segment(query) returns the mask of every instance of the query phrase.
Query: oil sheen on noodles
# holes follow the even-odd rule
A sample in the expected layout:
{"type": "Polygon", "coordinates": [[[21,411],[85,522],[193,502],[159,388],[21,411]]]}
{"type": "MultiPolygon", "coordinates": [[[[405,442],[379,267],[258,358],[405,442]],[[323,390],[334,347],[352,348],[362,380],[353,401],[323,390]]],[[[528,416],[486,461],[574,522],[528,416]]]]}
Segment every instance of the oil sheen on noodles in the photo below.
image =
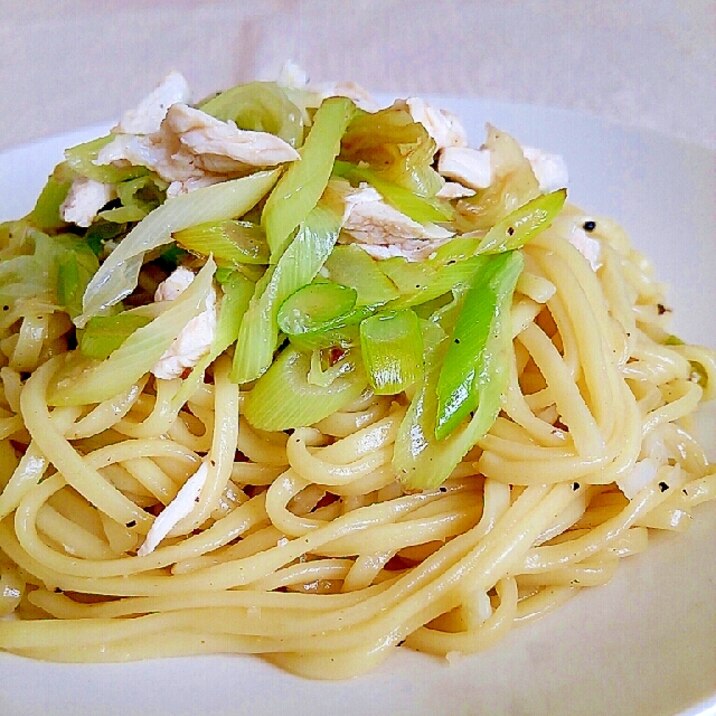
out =
{"type": "Polygon", "coordinates": [[[374,668],[400,645],[439,656],[488,648],[513,628],[560,605],[581,589],[607,583],[622,558],[645,550],[650,530],[685,530],[695,506],[716,496],[716,473],[684,426],[702,398],[702,387],[692,379],[693,360],[707,373],[707,387],[716,384],[712,353],[689,345],[662,344],[662,289],[619,227],[604,218],[597,222],[604,264],[598,276],[565,237],[566,227],[579,213],[568,207],[561,218],[524,248],[526,268],[513,299],[509,386],[498,421],[439,489],[404,492],[391,469],[393,445],[407,400],[390,396],[364,398],[315,425],[284,434],[257,431],[241,415],[247,393],[229,380],[230,360],[224,355],[180,409],[173,400],[182,380],[140,380],[129,391],[95,406],[48,408],[47,392],[61,363],[69,319],[41,301],[19,304],[0,315],[0,346],[3,355],[0,430],[0,569],[0,603],[3,613],[19,615],[0,622],[0,648],[26,656],[59,661],[121,661],[162,656],[225,652],[256,653],[292,672],[314,678],[342,678],[374,668]],[[210,465],[198,508],[174,526],[166,543],[142,557],[135,554],[155,519],[144,506],[169,502],[206,456],[210,465]],[[628,500],[615,484],[627,469],[659,453],[658,475],[628,500]],[[28,446],[19,457],[12,444],[28,446]]]}

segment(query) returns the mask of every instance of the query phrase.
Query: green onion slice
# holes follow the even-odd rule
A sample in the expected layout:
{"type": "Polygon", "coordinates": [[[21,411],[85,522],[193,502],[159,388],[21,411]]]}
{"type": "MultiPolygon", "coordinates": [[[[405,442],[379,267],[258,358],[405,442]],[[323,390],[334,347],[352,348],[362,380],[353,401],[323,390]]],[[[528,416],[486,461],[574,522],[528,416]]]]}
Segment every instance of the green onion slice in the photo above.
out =
{"type": "Polygon", "coordinates": [[[144,327],[151,321],[149,317],[134,313],[124,312],[111,316],[97,316],[91,319],[81,334],[79,342],[79,350],[85,357],[103,361],[106,358],[124,343],[126,339],[138,329],[144,327]]]}
{"type": "Polygon", "coordinates": [[[253,426],[262,430],[273,431],[309,426],[344,408],[357,399],[367,389],[367,381],[359,357],[349,350],[341,359],[349,367],[327,385],[317,385],[309,380],[311,369],[311,356],[290,346],[285,348],[269,369],[257,382],[246,398],[243,414],[253,426]]]}
{"type": "Polygon", "coordinates": [[[269,264],[269,251],[262,228],[252,222],[230,219],[217,222],[207,222],[173,233],[174,240],[186,250],[200,256],[206,256],[213,254],[218,266],[222,267],[243,264],[269,264]]]}
{"type": "Polygon", "coordinates": [[[341,319],[351,312],[356,304],[357,293],[354,289],[332,282],[321,282],[305,286],[297,290],[282,303],[278,313],[278,325],[280,330],[290,336],[327,330],[336,325],[341,319]]]}
{"type": "Polygon", "coordinates": [[[560,212],[566,200],[566,189],[560,189],[553,192],[536,197],[518,208],[496,223],[488,232],[478,247],[478,253],[489,254],[505,252],[520,248],[542,231],[548,227],[560,212]]]}
{"type": "Polygon", "coordinates": [[[264,207],[261,219],[271,251],[272,263],[276,263],[290,242],[292,234],[316,206],[328,183],[335,159],[339,152],[341,139],[355,111],[355,106],[351,100],[343,97],[333,97],[325,100],[316,112],[311,129],[300,152],[301,160],[290,165],[269,196],[264,207]]]}
{"type": "Polygon", "coordinates": [[[475,410],[480,400],[480,390],[489,376],[487,365],[492,344],[509,326],[506,316],[509,311],[516,282],[524,263],[519,253],[506,253],[493,257],[475,274],[472,285],[466,295],[445,355],[437,384],[438,403],[435,435],[438,440],[445,438],[475,410]]]}
{"type": "Polygon", "coordinates": [[[396,394],[405,390],[421,377],[423,366],[423,352],[422,337],[418,318],[412,310],[403,310],[373,316],[363,320],[360,326],[361,349],[369,380],[376,394],[396,394]]]}

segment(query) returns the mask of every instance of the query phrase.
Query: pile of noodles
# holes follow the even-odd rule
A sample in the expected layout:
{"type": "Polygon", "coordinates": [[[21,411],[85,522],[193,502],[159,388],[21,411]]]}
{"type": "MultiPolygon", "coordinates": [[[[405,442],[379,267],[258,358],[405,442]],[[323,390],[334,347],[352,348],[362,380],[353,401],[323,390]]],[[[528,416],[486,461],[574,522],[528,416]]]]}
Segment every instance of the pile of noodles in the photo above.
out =
{"type": "MultiPolygon", "coordinates": [[[[571,227],[585,217],[568,206],[557,221],[522,248],[525,264],[512,301],[507,389],[496,422],[439,487],[423,490],[405,488],[391,465],[396,434],[412,396],[365,393],[348,407],[312,425],[271,433],[254,428],[242,412],[254,384],[238,385],[230,380],[231,348],[216,358],[185,400],[174,400],[184,381],[146,375],[120,395],[96,404],[51,407],[48,396],[76,339],[72,321],[52,301],[33,296],[2,307],[0,325],[0,614],[0,648],[28,657],[59,661],[121,661],[163,656],[227,652],[257,654],[287,670],[313,678],[342,678],[374,668],[400,646],[437,655],[471,652],[491,646],[515,626],[545,614],[585,588],[608,583],[622,558],[646,550],[652,530],[686,530],[696,505],[716,497],[716,472],[689,431],[690,418],[716,380],[713,352],[668,338],[663,291],[646,260],[634,251],[622,229],[607,219],[597,219],[592,236],[601,243],[602,268],[595,272],[568,239],[571,227]],[[193,508],[153,552],[136,554],[154,521],[203,462],[211,467],[193,508]]],[[[3,261],[29,252],[26,236],[10,235],[1,248],[3,261]]],[[[139,283],[148,296],[165,275],[145,265],[139,283]]]]}
{"type": "Polygon", "coordinates": [[[169,409],[180,381],[142,380],[127,393],[97,405],[48,409],[46,394],[69,338],[70,320],[43,302],[24,303],[2,312],[0,454],[1,610],[19,618],[0,623],[0,646],[20,654],[58,661],[115,661],[170,655],[221,652],[259,653],[290,671],[318,678],[342,677],[374,667],[398,644],[429,653],[469,652],[487,647],[514,626],[557,606],[583,588],[607,583],[622,558],[647,548],[649,529],[685,530],[695,505],[716,496],[716,473],[683,425],[703,397],[689,361],[714,366],[705,349],[662,343],[662,290],[615,224],[598,221],[606,265],[597,277],[555,226],[525,248],[527,268],[512,305],[514,339],[508,390],[501,414],[491,430],[437,490],[405,493],[391,468],[392,447],[405,400],[370,396],[314,425],[287,434],[258,432],[240,416],[245,393],[228,380],[229,360],[220,357],[181,409],[169,409]],[[152,506],[167,504],[206,454],[218,464],[195,512],[172,531],[171,540],[146,557],[134,555],[152,521],[152,506]],[[615,484],[615,474],[652,450],[669,455],[656,480],[628,500],[615,484]]]}

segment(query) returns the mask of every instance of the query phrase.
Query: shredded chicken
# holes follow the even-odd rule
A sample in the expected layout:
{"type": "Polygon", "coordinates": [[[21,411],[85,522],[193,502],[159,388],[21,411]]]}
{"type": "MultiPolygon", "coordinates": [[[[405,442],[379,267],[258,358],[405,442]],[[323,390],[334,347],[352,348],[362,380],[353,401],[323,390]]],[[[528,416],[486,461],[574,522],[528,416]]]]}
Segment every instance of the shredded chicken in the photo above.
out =
{"type": "Polygon", "coordinates": [[[373,257],[380,260],[397,257],[401,257],[413,262],[418,262],[430,257],[437,249],[445,243],[446,239],[427,240],[423,239],[407,239],[388,244],[359,244],[360,248],[373,257]]]}
{"type": "Polygon", "coordinates": [[[180,521],[189,515],[195,509],[202,490],[209,474],[209,462],[203,461],[195,473],[189,477],[173,499],[156,517],[148,532],[144,542],[137,551],[137,556],[141,557],[152,553],[160,543],[180,521]]]}
{"type": "Polygon", "coordinates": [[[342,235],[339,240],[344,243],[355,243],[376,258],[389,258],[393,256],[402,256],[413,261],[423,258],[431,253],[454,234],[448,230],[435,224],[421,224],[386,203],[378,191],[366,183],[362,183],[358,188],[352,188],[346,180],[332,180],[326,194],[342,202],[343,210],[342,235]]]}
{"type": "Polygon", "coordinates": [[[566,211],[555,218],[552,225],[554,229],[566,238],[584,257],[589,263],[592,269],[596,272],[602,265],[602,249],[600,240],[588,234],[584,229],[585,217],[582,213],[566,211]]]}
{"type": "MultiPolygon", "coordinates": [[[[331,96],[340,96],[349,98],[355,103],[357,107],[369,112],[374,112],[380,109],[380,105],[366,89],[357,83],[350,81],[341,82],[316,86],[321,99],[324,99],[331,96]]],[[[308,89],[312,89],[310,85],[308,89]]]]}
{"type": "Polygon", "coordinates": [[[455,199],[467,197],[475,195],[476,191],[457,182],[447,181],[436,194],[435,197],[446,199],[455,199]]]}
{"type": "MultiPolygon", "coordinates": [[[[204,310],[189,321],[152,369],[151,371],[157,378],[172,379],[181,376],[185,369],[194,367],[209,350],[215,337],[217,319],[216,294],[213,288],[207,297],[204,310]]],[[[157,302],[174,300],[185,291],[195,278],[193,272],[183,267],[179,267],[164,281],[157,287],[154,298],[157,302]]]]}
{"type": "Polygon", "coordinates": [[[281,138],[267,132],[252,131],[239,129],[234,123],[221,121],[202,111],[183,104],[174,104],[168,112],[164,124],[192,154],[198,157],[205,169],[217,173],[230,173],[243,165],[254,167],[274,166],[299,159],[299,153],[281,138]]]}
{"type": "Polygon", "coordinates": [[[467,134],[458,117],[448,110],[436,108],[430,105],[421,98],[411,97],[404,101],[414,121],[423,125],[436,144],[436,152],[449,147],[462,147],[467,146],[467,134]]]}
{"type": "MultiPolygon", "coordinates": [[[[493,180],[490,153],[488,149],[478,149],[459,146],[461,147],[446,147],[440,153],[438,159],[438,172],[443,176],[451,179],[466,187],[473,189],[487,188],[493,180]]],[[[544,152],[531,147],[523,147],[525,158],[529,161],[542,193],[547,193],[566,186],[568,182],[568,174],[565,162],[561,156],[544,152]]]]}
{"type": "Polygon", "coordinates": [[[64,201],[60,208],[61,215],[65,222],[73,223],[80,227],[89,227],[99,211],[111,200],[115,197],[114,186],[83,177],[80,177],[74,180],[64,201]]]}
{"type": "Polygon", "coordinates": [[[596,271],[602,266],[601,253],[601,245],[598,240],[588,236],[584,230],[576,228],[569,234],[569,241],[587,260],[594,271],[596,271]]]}
{"type": "Polygon", "coordinates": [[[568,171],[564,160],[560,155],[549,153],[533,147],[525,146],[523,150],[525,157],[530,163],[534,173],[539,183],[540,191],[544,193],[548,193],[563,187],[567,186],[569,180],[568,171]]]}
{"type": "Polygon", "coordinates": [[[178,102],[170,107],[158,131],[148,135],[120,134],[99,151],[96,164],[128,164],[146,166],[172,185],[170,195],[175,195],[234,176],[240,176],[255,167],[267,167],[297,160],[300,155],[288,143],[272,134],[239,129],[234,123],[221,121],[200,110],[178,102]]]}
{"type": "Polygon", "coordinates": [[[187,81],[179,72],[173,71],[167,75],[161,83],[133,109],[127,111],[113,131],[118,133],[147,135],[158,131],[162,121],[166,115],[169,108],[176,103],[189,103],[191,94],[187,81]]]}
{"type": "Polygon", "coordinates": [[[446,239],[453,235],[450,231],[434,224],[421,224],[386,203],[378,192],[367,184],[361,184],[359,188],[347,191],[344,197],[346,207],[342,229],[359,242],[370,244],[388,244],[409,239],[446,239]]]}
{"type": "Polygon", "coordinates": [[[182,152],[180,143],[172,134],[161,130],[151,135],[120,134],[100,150],[95,163],[99,165],[114,164],[120,166],[133,165],[146,167],[156,173],[167,181],[183,181],[201,176],[203,172],[196,166],[192,156],[187,152],[182,152]]]}
{"type": "Polygon", "coordinates": [[[474,190],[489,187],[492,180],[491,157],[488,149],[477,149],[466,147],[449,147],[440,152],[438,160],[438,172],[443,176],[454,180],[460,184],[474,190]]]}

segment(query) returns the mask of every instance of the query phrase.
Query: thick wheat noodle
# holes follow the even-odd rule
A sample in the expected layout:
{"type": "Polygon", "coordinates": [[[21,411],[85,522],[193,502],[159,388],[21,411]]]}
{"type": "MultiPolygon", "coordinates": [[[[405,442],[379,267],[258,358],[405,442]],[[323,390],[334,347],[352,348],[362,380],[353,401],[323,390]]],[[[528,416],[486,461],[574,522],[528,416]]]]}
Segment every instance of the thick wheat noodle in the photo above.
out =
{"type": "Polygon", "coordinates": [[[516,625],[553,610],[583,588],[608,582],[623,557],[646,549],[648,528],[683,529],[694,505],[716,497],[716,475],[684,423],[703,397],[703,389],[691,380],[691,360],[701,364],[711,386],[716,382],[716,360],[700,347],[661,345],[653,324],[661,294],[617,227],[602,223],[603,268],[596,274],[555,226],[525,248],[526,265],[512,307],[514,347],[503,411],[491,429],[440,488],[407,494],[396,480],[391,460],[407,399],[365,396],[345,410],[288,435],[255,430],[241,414],[245,394],[229,380],[230,358],[222,355],[184,403],[181,382],[143,379],[124,393],[93,407],[51,408],[46,397],[65,358],[56,348],[70,325],[42,303],[0,321],[0,341],[7,363],[1,370],[0,456],[13,455],[0,500],[0,585],[0,609],[21,617],[0,622],[0,648],[28,656],[59,661],[110,661],[217,652],[256,653],[291,671],[315,678],[341,678],[373,668],[399,645],[444,656],[490,647],[516,625]],[[151,554],[135,554],[154,522],[150,507],[168,505],[203,462],[209,469],[197,503],[151,554]],[[652,443],[665,454],[655,478],[629,501],[613,483],[628,476],[637,461],[649,457],[652,443]],[[11,446],[25,435],[25,453],[17,458],[11,446]]]}

